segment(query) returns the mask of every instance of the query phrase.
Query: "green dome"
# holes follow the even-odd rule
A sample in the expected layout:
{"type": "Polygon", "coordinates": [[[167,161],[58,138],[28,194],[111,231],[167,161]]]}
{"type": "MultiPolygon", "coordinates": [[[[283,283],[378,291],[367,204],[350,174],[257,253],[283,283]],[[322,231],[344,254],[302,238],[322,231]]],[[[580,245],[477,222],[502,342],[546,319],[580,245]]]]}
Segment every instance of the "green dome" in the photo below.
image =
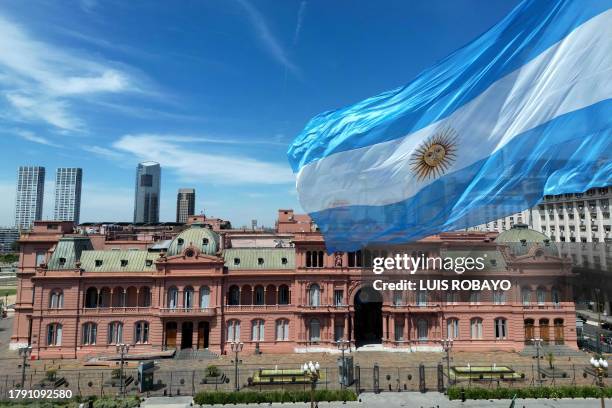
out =
{"type": "Polygon", "coordinates": [[[559,252],[555,243],[551,241],[549,237],[542,233],[529,228],[526,224],[514,224],[512,228],[499,234],[495,241],[497,243],[509,247],[514,255],[523,255],[528,253],[533,246],[537,246],[543,249],[545,254],[550,255],[558,256],[559,252]]]}
{"type": "Polygon", "coordinates": [[[202,254],[214,255],[218,252],[219,244],[219,236],[210,229],[201,224],[192,224],[189,228],[183,231],[173,239],[167,251],[167,255],[170,256],[181,254],[184,249],[190,246],[197,248],[202,254]]]}

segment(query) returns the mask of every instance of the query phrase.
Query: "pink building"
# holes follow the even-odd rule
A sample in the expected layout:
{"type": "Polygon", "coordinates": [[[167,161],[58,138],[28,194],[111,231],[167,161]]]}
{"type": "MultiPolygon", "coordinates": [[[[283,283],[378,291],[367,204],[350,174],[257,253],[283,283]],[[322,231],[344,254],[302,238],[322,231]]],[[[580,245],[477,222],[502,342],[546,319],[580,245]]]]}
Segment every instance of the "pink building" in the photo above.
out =
{"type": "MultiPolygon", "coordinates": [[[[177,349],[207,349],[218,354],[228,352],[230,341],[242,340],[246,352],[276,353],[336,350],[335,341],[342,338],[350,340],[354,346],[372,345],[376,348],[409,351],[440,350],[440,339],[454,337],[454,350],[521,350],[533,337],[541,337],[544,341],[576,348],[575,309],[569,283],[572,262],[558,256],[556,247],[543,234],[518,226],[497,236],[480,232],[446,233],[411,244],[346,253],[325,254],[323,238],[308,218],[292,216],[292,210],[280,210],[277,232],[254,232],[214,229],[196,222],[169,240],[131,246],[129,241],[110,241],[99,235],[74,234],[70,223],[36,221],[33,232],[22,236],[19,282],[12,347],[31,344],[35,358],[71,358],[115,353],[115,343],[132,343],[131,354],[177,349]],[[480,277],[511,280],[510,291],[455,292],[439,290],[423,291],[377,291],[372,288],[372,257],[402,253],[449,257],[484,256],[487,264],[480,277]]],[[[432,270],[401,278],[475,279],[468,272],[460,277],[452,271],[432,270]]]]}

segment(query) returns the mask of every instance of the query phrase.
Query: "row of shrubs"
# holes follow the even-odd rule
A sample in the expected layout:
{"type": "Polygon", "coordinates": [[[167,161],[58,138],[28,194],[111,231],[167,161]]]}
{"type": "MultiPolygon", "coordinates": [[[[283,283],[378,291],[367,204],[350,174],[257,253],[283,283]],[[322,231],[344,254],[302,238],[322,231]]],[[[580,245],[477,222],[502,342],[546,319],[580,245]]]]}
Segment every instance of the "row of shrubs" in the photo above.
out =
{"type": "Polygon", "coordinates": [[[81,402],[93,401],[93,408],[132,408],[139,407],[140,403],[140,399],[137,397],[117,398],[111,397],[106,397],[98,398],[92,395],[91,397],[83,398],[76,397],[71,399],[55,400],[45,400],[41,399],[33,400],[26,399],[16,400],[8,400],[0,401],[0,407],[15,408],[78,408],[81,402]]]}
{"type": "MultiPolygon", "coordinates": [[[[284,402],[309,402],[311,398],[311,391],[298,391],[300,390],[288,391],[272,391],[260,392],[254,391],[232,392],[201,392],[196,394],[194,398],[194,403],[201,405],[228,404],[241,403],[261,403],[284,402]]],[[[357,401],[357,396],[352,390],[315,390],[315,397],[316,401],[357,401]]]]}
{"type": "Polygon", "coordinates": [[[546,398],[550,399],[563,398],[600,398],[602,394],[607,398],[612,397],[612,387],[607,387],[603,389],[593,386],[569,386],[547,387],[509,388],[483,388],[477,387],[463,388],[454,386],[449,388],[448,392],[448,396],[450,400],[462,399],[462,394],[467,399],[512,399],[515,395],[519,398],[546,398]]]}

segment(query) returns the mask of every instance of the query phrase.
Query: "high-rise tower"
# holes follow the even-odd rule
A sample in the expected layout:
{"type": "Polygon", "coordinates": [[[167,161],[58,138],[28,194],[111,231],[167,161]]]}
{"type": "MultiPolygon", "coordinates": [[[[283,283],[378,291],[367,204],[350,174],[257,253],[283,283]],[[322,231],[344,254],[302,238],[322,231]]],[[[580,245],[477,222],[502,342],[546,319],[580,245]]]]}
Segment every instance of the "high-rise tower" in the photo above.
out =
{"type": "Polygon", "coordinates": [[[55,197],[54,220],[63,221],[74,221],[77,225],[79,222],[80,214],[82,179],[82,168],[59,168],[56,170],[55,187],[55,197]]]}
{"type": "Polygon", "coordinates": [[[147,161],[138,164],[136,176],[134,212],[134,223],[155,223],[159,222],[159,204],[160,198],[161,168],[159,163],[147,161]]]}
{"type": "Polygon", "coordinates": [[[195,211],[195,189],[191,188],[182,188],[178,190],[177,198],[176,215],[176,222],[182,223],[186,223],[189,215],[194,215],[195,211]]]}
{"type": "Polygon", "coordinates": [[[45,168],[37,166],[20,166],[18,172],[15,214],[15,224],[18,229],[29,229],[34,220],[40,220],[42,217],[44,190],[45,172],[45,168]]]}

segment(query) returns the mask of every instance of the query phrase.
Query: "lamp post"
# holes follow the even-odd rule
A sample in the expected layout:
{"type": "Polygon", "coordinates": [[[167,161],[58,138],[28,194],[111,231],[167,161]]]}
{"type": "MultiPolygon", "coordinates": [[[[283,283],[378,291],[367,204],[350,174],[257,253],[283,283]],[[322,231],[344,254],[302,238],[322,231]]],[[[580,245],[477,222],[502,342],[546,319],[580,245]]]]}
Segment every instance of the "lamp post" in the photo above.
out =
{"type": "Polygon", "coordinates": [[[129,350],[130,346],[126,344],[122,343],[116,345],[116,350],[119,355],[120,353],[120,391],[122,396],[125,397],[126,392],[124,382],[124,360],[129,350]]]}
{"type": "Polygon", "coordinates": [[[540,349],[542,341],[542,339],[540,338],[532,338],[531,341],[535,344],[536,348],[537,368],[537,372],[538,382],[540,383],[540,387],[542,384],[542,380],[540,370],[540,349]]]}
{"type": "Polygon", "coordinates": [[[447,366],[447,374],[448,382],[449,388],[451,384],[450,371],[450,352],[452,348],[453,344],[453,338],[448,337],[450,338],[443,339],[441,342],[443,349],[444,350],[446,354],[447,366]]]}
{"type": "Polygon", "coordinates": [[[600,394],[601,398],[601,408],[605,408],[605,402],[603,389],[604,387],[604,383],[603,379],[608,367],[608,363],[605,359],[601,358],[597,359],[591,356],[590,363],[593,368],[594,368],[598,382],[598,386],[599,386],[601,390],[600,394]]]}
{"type": "Polygon", "coordinates": [[[28,345],[28,346],[21,347],[18,349],[19,355],[22,359],[22,369],[21,388],[23,389],[25,388],[26,368],[28,366],[27,361],[28,357],[30,356],[32,351],[32,347],[28,345]]]}
{"type": "Polygon", "coordinates": [[[311,408],[318,408],[318,402],[315,401],[315,394],[316,384],[320,376],[320,366],[318,362],[314,363],[310,361],[304,364],[302,368],[304,375],[308,377],[311,383],[311,408]]]}
{"type": "Polygon", "coordinates": [[[235,375],[235,391],[239,391],[240,387],[239,388],[238,371],[238,365],[239,361],[238,356],[241,351],[242,351],[244,344],[245,343],[240,342],[236,342],[232,341],[231,343],[230,341],[231,350],[234,354],[235,358],[234,357],[235,375]]]}
{"type": "Polygon", "coordinates": [[[342,366],[341,385],[341,389],[344,389],[346,384],[345,385],[346,377],[346,368],[345,351],[350,348],[350,342],[347,340],[341,339],[336,342],[336,344],[338,348],[342,353],[342,366]]]}

